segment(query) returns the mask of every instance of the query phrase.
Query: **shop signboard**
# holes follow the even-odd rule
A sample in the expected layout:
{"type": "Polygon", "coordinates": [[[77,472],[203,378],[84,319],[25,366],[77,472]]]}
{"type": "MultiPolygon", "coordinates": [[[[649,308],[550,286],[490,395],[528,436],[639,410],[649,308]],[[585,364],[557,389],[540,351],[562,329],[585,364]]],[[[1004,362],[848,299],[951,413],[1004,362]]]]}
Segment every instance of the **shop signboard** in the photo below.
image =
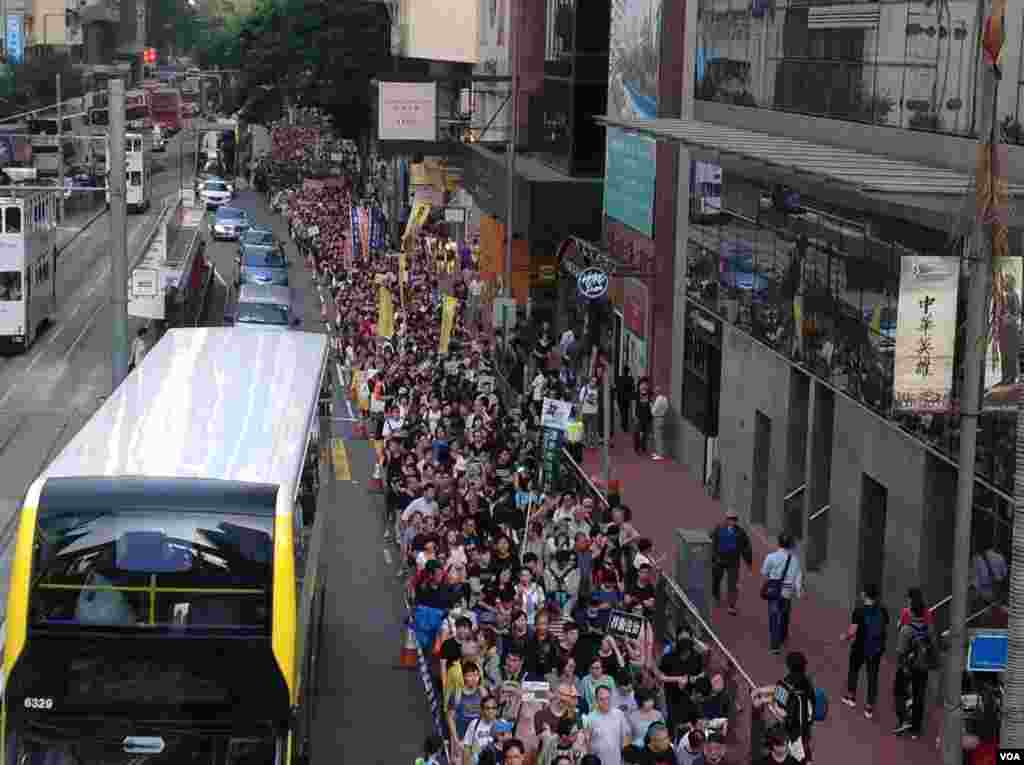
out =
{"type": "Polygon", "coordinates": [[[607,294],[609,286],[609,275],[604,271],[595,267],[591,267],[585,269],[578,274],[577,279],[577,288],[581,297],[588,300],[598,300],[602,298],[607,294]]]}
{"type": "Polygon", "coordinates": [[[542,454],[544,489],[548,493],[558,488],[560,481],[560,474],[563,431],[555,428],[545,427],[543,431],[542,454]]]}
{"type": "Polygon", "coordinates": [[[403,141],[425,141],[432,142],[437,140],[437,87],[435,82],[398,82],[382,81],[379,85],[380,89],[379,96],[378,138],[382,141],[398,140],[403,141]]]}
{"type": "Polygon", "coordinates": [[[22,14],[8,14],[6,22],[5,49],[9,63],[22,63],[24,56],[24,35],[23,24],[24,18],[22,14]]]}
{"type": "Polygon", "coordinates": [[[950,411],[952,389],[958,289],[960,270],[958,257],[950,256],[911,255],[902,257],[895,345],[894,390],[895,409],[905,412],[940,413],[950,411]]]}
{"type": "Polygon", "coordinates": [[[607,150],[604,192],[604,212],[606,216],[617,220],[648,237],[653,238],[653,213],[656,172],[656,140],[631,134],[616,128],[607,128],[607,150]]]}

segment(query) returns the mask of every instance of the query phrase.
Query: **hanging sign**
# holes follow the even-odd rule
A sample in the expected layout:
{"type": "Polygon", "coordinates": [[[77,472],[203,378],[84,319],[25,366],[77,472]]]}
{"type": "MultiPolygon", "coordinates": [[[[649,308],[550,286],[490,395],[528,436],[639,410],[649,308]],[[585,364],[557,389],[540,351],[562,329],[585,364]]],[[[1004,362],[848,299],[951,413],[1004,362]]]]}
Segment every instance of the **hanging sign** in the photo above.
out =
{"type": "Polygon", "coordinates": [[[559,431],[563,431],[567,430],[571,418],[572,410],[572,403],[556,399],[544,398],[542,403],[541,426],[545,428],[550,428],[559,431]]]}
{"type": "Polygon", "coordinates": [[[640,638],[645,624],[645,619],[639,615],[623,611],[613,610],[608,621],[607,632],[610,635],[629,640],[636,640],[640,638]]]}
{"type": "Polygon", "coordinates": [[[590,300],[596,300],[605,296],[608,291],[609,285],[609,278],[607,273],[597,268],[592,267],[585,269],[578,274],[577,279],[577,285],[579,293],[583,298],[590,300]]]}
{"type": "Polygon", "coordinates": [[[547,493],[559,487],[562,445],[562,431],[554,428],[546,427],[543,431],[542,454],[544,489],[547,493]]]}

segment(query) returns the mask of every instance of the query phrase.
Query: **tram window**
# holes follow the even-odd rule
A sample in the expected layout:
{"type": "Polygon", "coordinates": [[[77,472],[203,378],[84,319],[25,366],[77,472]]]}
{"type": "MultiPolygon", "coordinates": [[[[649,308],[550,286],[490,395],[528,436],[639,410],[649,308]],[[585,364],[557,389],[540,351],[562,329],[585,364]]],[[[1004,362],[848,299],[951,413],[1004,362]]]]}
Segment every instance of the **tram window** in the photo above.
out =
{"type": "Polygon", "coordinates": [[[4,214],[4,232],[9,234],[16,233],[21,233],[22,229],[22,220],[21,209],[13,206],[5,207],[4,214]]]}
{"type": "Polygon", "coordinates": [[[20,301],[22,298],[22,277],[20,272],[16,271],[8,271],[4,272],[0,272],[0,301],[20,301]]]}
{"type": "Polygon", "coordinates": [[[130,186],[142,186],[142,173],[137,171],[129,172],[128,182],[130,186]]]}

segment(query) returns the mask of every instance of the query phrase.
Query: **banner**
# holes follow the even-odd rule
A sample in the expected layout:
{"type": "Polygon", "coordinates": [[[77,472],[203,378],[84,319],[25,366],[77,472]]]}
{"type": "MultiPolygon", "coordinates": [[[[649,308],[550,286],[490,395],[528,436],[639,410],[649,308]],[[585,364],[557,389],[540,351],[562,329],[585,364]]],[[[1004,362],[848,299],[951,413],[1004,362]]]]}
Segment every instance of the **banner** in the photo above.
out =
{"type": "Polygon", "coordinates": [[[1024,262],[1021,257],[1006,256],[993,258],[992,295],[990,314],[990,330],[985,361],[983,410],[1006,409],[1016,409],[1019,394],[1020,348],[1022,289],[1024,282],[1024,262]]]}
{"type": "Polygon", "coordinates": [[[562,441],[562,431],[551,427],[545,427],[543,431],[542,446],[543,479],[544,491],[549,493],[558,489],[560,484],[562,441]]]}
{"type": "Polygon", "coordinates": [[[452,297],[446,296],[443,301],[439,352],[442,354],[447,354],[454,326],[454,322],[459,301],[452,297]]]}
{"type": "Polygon", "coordinates": [[[952,405],[951,397],[959,278],[959,259],[955,257],[914,255],[902,257],[895,349],[894,397],[896,411],[935,413],[950,412],[952,405]]]}
{"type": "Polygon", "coordinates": [[[407,250],[409,245],[407,244],[406,240],[410,239],[414,240],[419,230],[425,223],[429,215],[431,208],[430,203],[417,202],[414,206],[410,214],[403,236],[403,249],[407,250]]]}
{"type": "Polygon", "coordinates": [[[369,262],[370,246],[370,217],[372,211],[368,208],[361,208],[359,217],[360,231],[360,241],[361,251],[364,262],[369,262]]]}
{"type": "Polygon", "coordinates": [[[394,312],[392,295],[389,289],[384,286],[379,286],[378,312],[377,333],[379,337],[390,338],[394,335],[394,312]]]}
{"type": "Polygon", "coordinates": [[[408,266],[408,257],[405,252],[401,252],[399,256],[399,274],[400,284],[404,285],[408,283],[409,279],[408,266]]]}

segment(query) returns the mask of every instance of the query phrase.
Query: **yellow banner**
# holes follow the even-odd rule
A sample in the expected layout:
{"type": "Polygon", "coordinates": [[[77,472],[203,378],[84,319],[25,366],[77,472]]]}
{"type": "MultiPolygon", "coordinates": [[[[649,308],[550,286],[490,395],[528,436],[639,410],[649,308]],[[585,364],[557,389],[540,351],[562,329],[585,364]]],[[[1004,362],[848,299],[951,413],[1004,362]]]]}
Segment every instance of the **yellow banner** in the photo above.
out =
{"type": "Polygon", "coordinates": [[[394,314],[393,301],[391,293],[386,287],[382,286],[379,289],[377,332],[378,336],[388,338],[392,337],[394,333],[394,314]]]}
{"type": "Polygon", "coordinates": [[[401,284],[407,284],[409,279],[408,268],[408,258],[406,253],[402,252],[399,256],[399,275],[401,284]]]}
{"type": "Polygon", "coordinates": [[[443,354],[447,354],[453,329],[458,305],[458,300],[452,297],[446,296],[443,301],[441,326],[439,352],[443,354]]]}
{"type": "Polygon", "coordinates": [[[431,204],[424,202],[418,202],[414,206],[410,215],[403,237],[403,246],[409,238],[414,239],[419,230],[425,223],[429,215],[431,208],[431,204]]]}

